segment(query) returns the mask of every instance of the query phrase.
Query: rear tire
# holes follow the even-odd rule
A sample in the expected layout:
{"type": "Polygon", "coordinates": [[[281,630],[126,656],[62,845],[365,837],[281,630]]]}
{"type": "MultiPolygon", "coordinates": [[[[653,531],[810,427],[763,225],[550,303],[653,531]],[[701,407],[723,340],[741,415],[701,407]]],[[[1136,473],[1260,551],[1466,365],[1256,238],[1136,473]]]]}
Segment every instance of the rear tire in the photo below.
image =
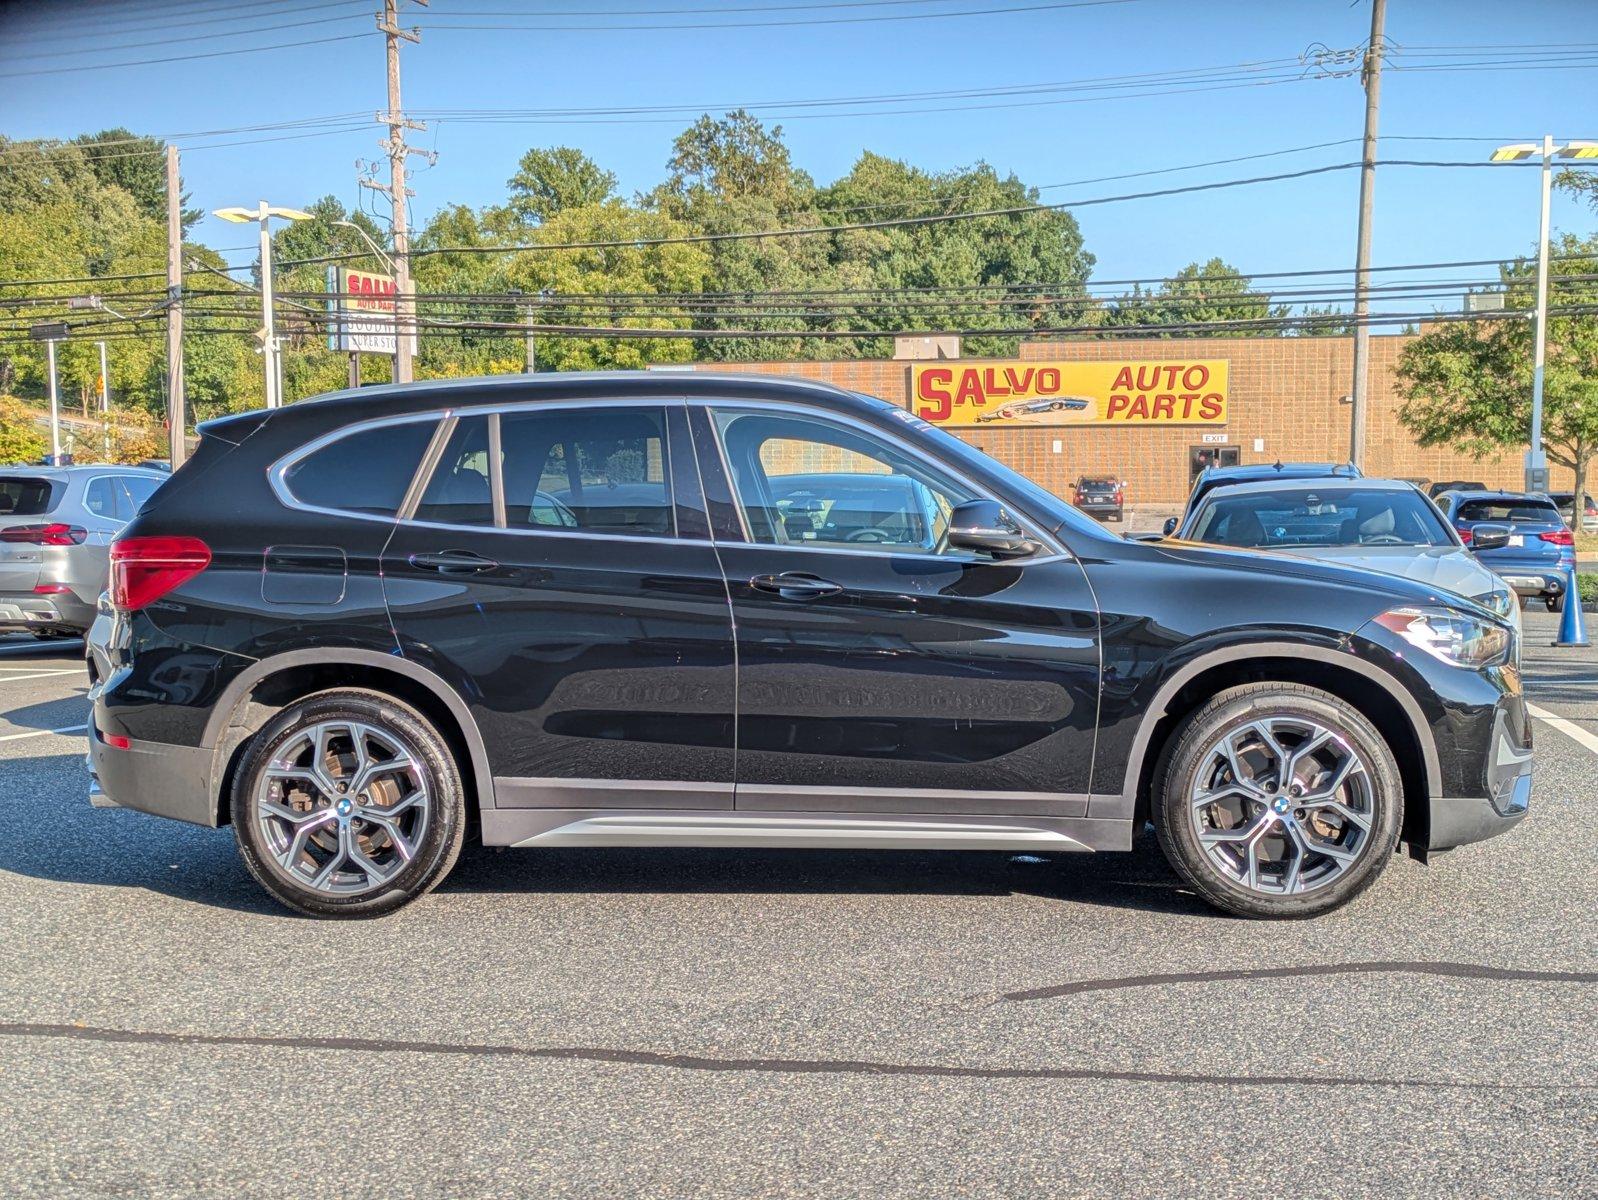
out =
{"type": "Polygon", "coordinates": [[[1257,918],[1305,918],[1328,912],[1352,900],[1378,877],[1394,850],[1403,820],[1402,783],[1387,742],[1358,710],[1330,693],[1298,684],[1259,683],[1223,691],[1187,719],[1168,744],[1155,774],[1152,814],[1159,843],[1172,867],[1208,904],[1234,915],[1257,918]]]}
{"type": "Polygon", "coordinates": [[[1545,602],[1547,609],[1550,613],[1560,613],[1564,606],[1564,599],[1563,595],[1545,597],[1545,602]]]}
{"type": "Polygon", "coordinates": [[[449,745],[428,720],[407,705],[377,692],[348,689],[318,694],[284,708],[253,738],[234,780],[231,811],[238,849],[249,871],[269,894],[294,911],[321,917],[373,917],[390,913],[434,888],[458,858],[465,830],[464,787],[449,745]]]}

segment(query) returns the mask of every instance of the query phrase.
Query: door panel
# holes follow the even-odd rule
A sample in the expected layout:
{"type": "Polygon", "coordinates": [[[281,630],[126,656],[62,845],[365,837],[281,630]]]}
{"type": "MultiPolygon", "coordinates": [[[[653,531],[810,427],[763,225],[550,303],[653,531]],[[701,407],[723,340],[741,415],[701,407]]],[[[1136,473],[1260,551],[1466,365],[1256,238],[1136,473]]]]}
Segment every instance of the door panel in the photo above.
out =
{"type": "Polygon", "coordinates": [[[578,410],[541,406],[492,418],[465,414],[418,505],[418,512],[463,516],[462,524],[402,522],[383,557],[390,611],[403,652],[455,683],[471,709],[487,746],[499,807],[606,808],[612,807],[725,808],[732,806],[734,654],[727,596],[714,550],[708,540],[678,537],[673,493],[698,484],[693,464],[674,462],[664,408],[587,405],[578,410]],[[482,437],[462,432],[473,418],[486,423],[482,437]]]}
{"type": "Polygon", "coordinates": [[[699,440],[707,493],[735,490],[754,541],[718,543],[733,605],[739,659],[737,807],[743,809],[1081,816],[1086,811],[1097,714],[1099,659],[1096,611],[1080,564],[1064,556],[1023,563],[982,560],[961,553],[940,553],[942,516],[950,504],[971,498],[956,480],[925,473],[887,448],[874,458],[870,431],[775,426],[766,416],[743,437],[726,411],[718,410],[713,425],[725,434],[721,447],[699,440]]]}

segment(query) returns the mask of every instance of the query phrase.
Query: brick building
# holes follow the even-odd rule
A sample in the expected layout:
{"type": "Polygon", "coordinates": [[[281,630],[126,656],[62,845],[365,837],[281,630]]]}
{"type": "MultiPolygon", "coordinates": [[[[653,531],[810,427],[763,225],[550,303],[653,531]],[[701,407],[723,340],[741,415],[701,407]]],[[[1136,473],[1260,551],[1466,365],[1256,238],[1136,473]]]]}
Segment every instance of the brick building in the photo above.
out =
{"type": "MultiPolygon", "coordinates": [[[[1081,474],[1113,474],[1125,480],[1131,504],[1176,504],[1186,496],[1196,454],[1224,449],[1242,462],[1343,461],[1348,457],[1352,339],[1328,337],[1161,339],[1022,343],[1018,357],[1023,361],[1218,360],[1228,363],[1229,393],[1225,423],[1209,425],[1170,423],[1119,426],[1104,424],[951,427],[951,431],[1064,496],[1081,474]]],[[[1375,336],[1371,342],[1371,381],[1365,467],[1367,474],[1433,480],[1466,479],[1494,486],[1520,487],[1522,453],[1516,449],[1482,461],[1445,447],[1420,448],[1397,419],[1396,363],[1410,336],[1375,336]]],[[[856,361],[699,364],[698,370],[769,372],[818,379],[913,408],[912,361],[856,361]]],[[[1569,488],[1569,471],[1555,466],[1553,486],[1569,488]]]]}

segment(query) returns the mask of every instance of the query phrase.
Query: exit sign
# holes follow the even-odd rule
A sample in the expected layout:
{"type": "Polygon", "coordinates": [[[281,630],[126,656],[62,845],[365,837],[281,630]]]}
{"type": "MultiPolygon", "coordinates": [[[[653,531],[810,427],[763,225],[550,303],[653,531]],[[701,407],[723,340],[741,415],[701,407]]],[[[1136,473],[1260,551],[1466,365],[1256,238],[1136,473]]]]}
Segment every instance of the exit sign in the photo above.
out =
{"type": "Polygon", "coordinates": [[[1202,442],[1206,444],[1226,444],[1229,440],[1229,436],[1225,433],[1204,433],[1202,436],[1202,442]]]}

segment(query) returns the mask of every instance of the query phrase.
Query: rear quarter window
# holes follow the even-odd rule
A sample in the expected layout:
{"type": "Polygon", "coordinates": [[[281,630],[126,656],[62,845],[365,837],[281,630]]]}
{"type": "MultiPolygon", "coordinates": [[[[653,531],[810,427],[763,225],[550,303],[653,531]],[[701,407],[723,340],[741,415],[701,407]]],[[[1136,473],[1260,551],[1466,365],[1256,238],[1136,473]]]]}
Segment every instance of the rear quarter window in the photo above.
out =
{"type": "Polygon", "coordinates": [[[291,463],[283,472],[282,483],[294,500],[305,506],[370,515],[395,516],[435,430],[436,418],[417,421],[372,427],[345,434],[291,463]]]}
{"type": "Polygon", "coordinates": [[[0,517],[44,515],[52,510],[62,490],[52,480],[30,477],[9,476],[0,478],[0,517]]]}

